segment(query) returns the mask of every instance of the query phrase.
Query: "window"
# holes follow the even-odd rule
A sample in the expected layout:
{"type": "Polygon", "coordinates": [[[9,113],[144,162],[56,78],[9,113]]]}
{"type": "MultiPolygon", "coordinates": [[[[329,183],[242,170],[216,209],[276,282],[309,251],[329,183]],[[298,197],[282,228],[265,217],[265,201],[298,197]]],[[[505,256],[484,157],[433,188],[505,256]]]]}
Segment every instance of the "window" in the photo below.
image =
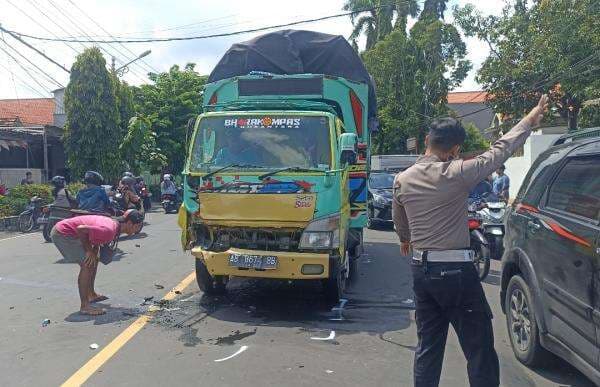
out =
{"type": "Polygon", "coordinates": [[[555,180],[550,189],[547,203],[547,207],[563,211],[590,219],[598,220],[600,213],[600,156],[593,156],[570,159],[562,169],[555,180]]]}

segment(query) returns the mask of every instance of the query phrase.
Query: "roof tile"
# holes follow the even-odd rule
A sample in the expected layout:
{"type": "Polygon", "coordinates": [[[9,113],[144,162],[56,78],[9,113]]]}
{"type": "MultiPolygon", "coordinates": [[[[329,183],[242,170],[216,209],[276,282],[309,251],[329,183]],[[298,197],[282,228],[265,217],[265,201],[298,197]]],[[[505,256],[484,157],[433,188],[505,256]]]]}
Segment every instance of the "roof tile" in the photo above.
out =
{"type": "Polygon", "coordinates": [[[55,102],[53,98],[38,98],[34,99],[10,99],[0,100],[0,118],[14,118],[18,117],[23,125],[51,125],[53,122],[53,117],[55,102]]]}

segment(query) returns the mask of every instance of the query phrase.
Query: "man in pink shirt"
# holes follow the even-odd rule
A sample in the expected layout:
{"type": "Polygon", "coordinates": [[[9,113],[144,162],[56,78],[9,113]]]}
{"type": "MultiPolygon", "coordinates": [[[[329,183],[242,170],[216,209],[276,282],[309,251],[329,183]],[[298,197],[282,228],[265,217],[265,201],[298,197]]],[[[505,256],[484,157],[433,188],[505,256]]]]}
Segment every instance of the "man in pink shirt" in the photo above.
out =
{"type": "Polygon", "coordinates": [[[81,304],[80,313],[87,315],[98,315],[106,313],[103,309],[91,307],[91,303],[102,301],[108,297],[95,293],[94,285],[98,264],[100,247],[110,243],[118,238],[120,234],[132,235],[141,227],[143,220],[143,215],[135,210],[129,210],[122,217],[115,219],[106,216],[96,215],[86,215],[65,219],[57,223],[52,230],[51,237],[55,245],[67,262],[79,263],[80,271],[78,278],[78,285],[81,304]]]}

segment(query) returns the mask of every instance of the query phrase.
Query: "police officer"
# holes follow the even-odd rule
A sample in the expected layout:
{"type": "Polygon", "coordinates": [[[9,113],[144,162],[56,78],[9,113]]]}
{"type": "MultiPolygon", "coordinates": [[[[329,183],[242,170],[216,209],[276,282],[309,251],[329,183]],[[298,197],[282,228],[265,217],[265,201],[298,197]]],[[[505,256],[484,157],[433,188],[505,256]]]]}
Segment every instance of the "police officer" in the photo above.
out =
{"type": "Polygon", "coordinates": [[[395,177],[394,188],[393,218],[401,243],[401,251],[404,256],[413,253],[411,264],[416,306],[416,319],[418,342],[414,365],[414,386],[437,386],[439,382],[449,324],[453,326],[468,363],[467,369],[470,386],[499,386],[499,362],[495,351],[491,320],[492,314],[486,299],[469,249],[470,241],[467,224],[467,210],[468,194],[476,185],[504,163],[528,138],[533,127],[538,126],[547,107],[547,96],[543,95],[534,109],[486,152],[471,160],[457,159],[466,135],[461,123],[452,118],[436,119],[431,123],[429,133],[425,139],[426,151],[413,166],[395,177]]]}

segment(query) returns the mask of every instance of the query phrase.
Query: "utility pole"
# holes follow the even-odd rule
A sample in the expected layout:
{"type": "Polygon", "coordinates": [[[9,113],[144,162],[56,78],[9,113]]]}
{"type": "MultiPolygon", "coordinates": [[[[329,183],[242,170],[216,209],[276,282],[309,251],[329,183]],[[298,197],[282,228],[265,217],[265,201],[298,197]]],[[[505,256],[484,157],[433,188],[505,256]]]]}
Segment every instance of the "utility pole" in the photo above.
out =
{"type": "Polygon", "coordinates": [[[115,63],[116,59],[115,56],[112,56],[111,59],[111,72],[114,73],[115,71],[115,63]]]}

